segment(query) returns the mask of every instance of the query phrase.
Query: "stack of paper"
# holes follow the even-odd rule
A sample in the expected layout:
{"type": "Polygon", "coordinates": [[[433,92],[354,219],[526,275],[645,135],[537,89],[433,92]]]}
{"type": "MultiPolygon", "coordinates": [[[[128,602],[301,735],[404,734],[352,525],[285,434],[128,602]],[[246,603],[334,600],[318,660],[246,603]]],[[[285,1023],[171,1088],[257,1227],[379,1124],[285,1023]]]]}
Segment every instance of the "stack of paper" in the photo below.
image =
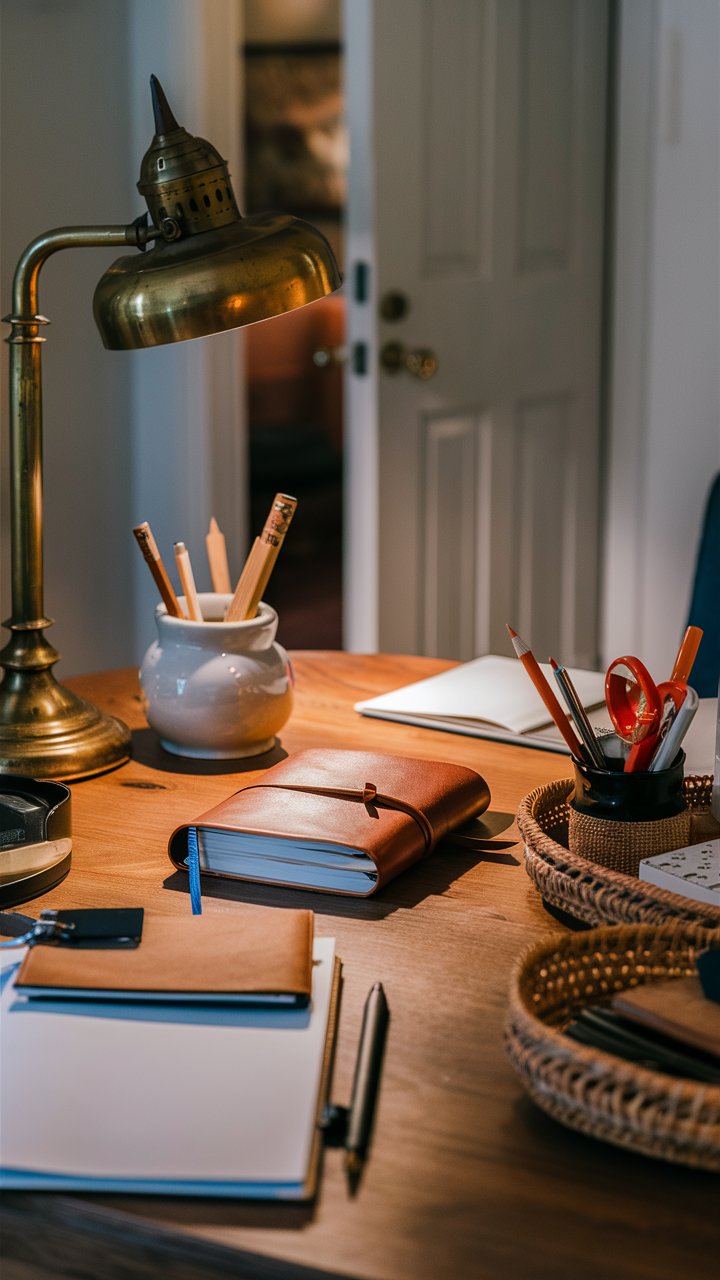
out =
{"type": "Polygon", "coordinates": [[[0,1009],[2,1061],[0,1187],[298,1199],[307,1198],[314,1191],[319,1153],[318,1117],[327,1092],[333,1017],[338,988],[333,939],[316,939],[310,1008],[262,1008],[30,999],[18,995],[13,980],[16,970],[6,970],[0,1009]]]}

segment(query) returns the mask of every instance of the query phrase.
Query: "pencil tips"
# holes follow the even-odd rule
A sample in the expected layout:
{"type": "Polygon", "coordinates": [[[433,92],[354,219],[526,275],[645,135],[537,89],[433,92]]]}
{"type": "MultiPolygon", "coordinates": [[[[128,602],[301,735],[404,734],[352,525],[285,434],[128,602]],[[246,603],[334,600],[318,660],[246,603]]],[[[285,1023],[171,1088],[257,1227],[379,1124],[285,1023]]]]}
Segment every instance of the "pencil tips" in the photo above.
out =
{"type": "Polygon", "coordinates": [[[511,639],[516,638],[518,633],[506,622],[506,629],[511,639]]]}

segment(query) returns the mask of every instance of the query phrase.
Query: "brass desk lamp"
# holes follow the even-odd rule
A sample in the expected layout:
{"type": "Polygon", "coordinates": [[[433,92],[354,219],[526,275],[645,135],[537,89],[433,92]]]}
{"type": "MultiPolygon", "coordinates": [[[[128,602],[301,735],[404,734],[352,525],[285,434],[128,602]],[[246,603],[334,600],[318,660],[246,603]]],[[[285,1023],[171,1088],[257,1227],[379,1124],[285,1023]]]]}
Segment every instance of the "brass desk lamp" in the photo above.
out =
{"type": "Polygon", "coordinates": [[[131,738],[127,727],[59,685],[51,671],[59,656],[43,634],[50,623],[43,608],[41,326],[48,322],[38,312],[38,275],[48,256],[64,248],[130,245],[144,251],[117,260],[101,278],[94,296],[94,315],[105,346],[111,350],[153,346],[220,332],[286,312],[331,293],[342,281],[326,238],[308,224],[291,216],[272,214],[243,218],[237,209],[226,164],[212,145],[178,126],[156,77],[150,78],[156,133],[142,163],[139,187],[151,212],[128,226],[72,227],[53,230],[33,241],[22,255],[15,272],[10,336],[10,400],[12,615],[7,624],[12,636],[0,655],[5,674],[0,685],[0,771],[39,777],[73,779],[111,769],[129,758],[131,738]]]}

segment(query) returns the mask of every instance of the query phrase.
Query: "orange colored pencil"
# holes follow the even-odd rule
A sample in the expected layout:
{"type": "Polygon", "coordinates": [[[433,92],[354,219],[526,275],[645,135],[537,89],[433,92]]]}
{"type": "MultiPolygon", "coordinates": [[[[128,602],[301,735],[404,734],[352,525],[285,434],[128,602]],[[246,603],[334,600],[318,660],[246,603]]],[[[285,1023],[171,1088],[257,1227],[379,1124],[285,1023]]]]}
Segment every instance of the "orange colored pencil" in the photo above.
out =
{"type": "Polygon", "coordinates": [[[672,681],[688,682],[703,634],[703,629],[692,625],[687,628],[676,657],[670,679],[672,681]]]}
{"type": "Polygon", "coordinates": [[[506,624],[515,652],[525,669],[573,756],[578,759],[584,758],[584,752],[581,743],[573,730],[569,720],[529,647],[508,624],[506,624]]]}

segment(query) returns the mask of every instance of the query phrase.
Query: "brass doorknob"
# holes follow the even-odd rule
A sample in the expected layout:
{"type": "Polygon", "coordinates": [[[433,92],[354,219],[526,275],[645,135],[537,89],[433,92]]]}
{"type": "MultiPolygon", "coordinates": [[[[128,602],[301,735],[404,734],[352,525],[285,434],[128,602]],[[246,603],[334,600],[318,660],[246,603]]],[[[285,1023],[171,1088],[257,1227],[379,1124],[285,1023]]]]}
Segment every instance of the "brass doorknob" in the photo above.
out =
{"type": "Polygon", "coordinates": [[[427,380],[433,377],[437,371],[439,362],[435,353],[428,349],[419,348],[411,351],[406,350],[399,342],[389,342],[384,345],[380,353],[380,362],[385,371],[391,374],[395,374],[403,370],[422,380],[427,380]]]}
{"type": "Polygon", "coordinates": [[[346,363],[349,353],[348,347],[345,345],[334,347],[322,347],[312,353],[312,357],[313,363],[320,368],[326,368],[329,366],[337,366],[346,363]]]}

